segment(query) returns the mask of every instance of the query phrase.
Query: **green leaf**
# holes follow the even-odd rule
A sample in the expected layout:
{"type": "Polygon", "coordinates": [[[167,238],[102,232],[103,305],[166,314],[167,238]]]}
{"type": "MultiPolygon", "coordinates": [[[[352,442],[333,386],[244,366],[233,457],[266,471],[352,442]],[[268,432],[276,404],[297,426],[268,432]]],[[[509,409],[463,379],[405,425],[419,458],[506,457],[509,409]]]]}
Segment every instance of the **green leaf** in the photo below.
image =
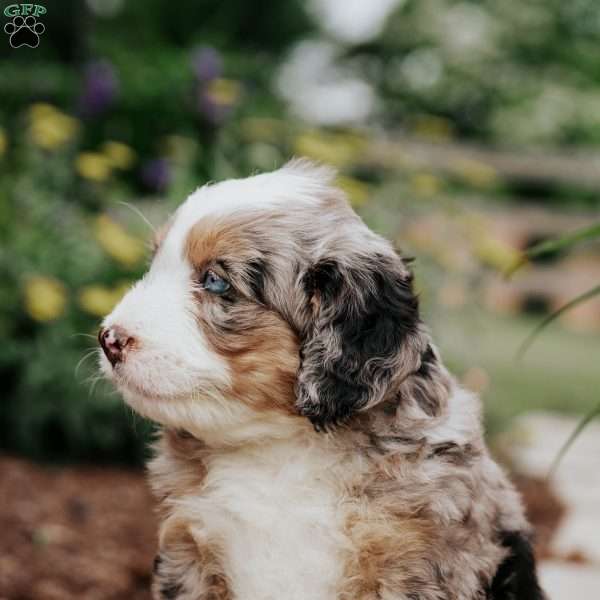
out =
{"type": "Polygon", "coordinates": [[[581,419],[569,437],[562,446],[553,461],[547,476],[549,480],[555,473],[560,463],[567,452],[580,434],[585,428],[596,416],[600,415],[600,401],[594,408],[581,419]]]}
{"type": "Polygon", "coordinates": [[[507,270],[506,274],[507,278],[513,274],[530,260],[538,257],[572,247],[579,243],[597,238],[600,238],[600,223],[596,223],[590,226],[575,230],[555,239],[547,240],[535,245],[523,252],[521,257],[507,270]]]}
{"type": "Polygon", "coordinates": [[[534,329],[527,337],[521,345],[517,353],[517,358],[522,358],[528,349],[532,344],[543,329],[565,312],[579,304],[595,296],[600,294],[600,284],[576,297],[552,313],[539,324],[534,329]]]}

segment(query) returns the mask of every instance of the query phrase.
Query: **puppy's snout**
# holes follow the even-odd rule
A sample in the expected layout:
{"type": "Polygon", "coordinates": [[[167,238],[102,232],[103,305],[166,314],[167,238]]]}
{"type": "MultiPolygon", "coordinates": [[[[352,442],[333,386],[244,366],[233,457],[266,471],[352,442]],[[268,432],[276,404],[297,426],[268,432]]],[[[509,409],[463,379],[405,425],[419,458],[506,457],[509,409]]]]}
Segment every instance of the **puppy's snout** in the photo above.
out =
{"type": "Polygon", "coordinates": [[[109,362],[114,366],[123,360],[126,348],[131,347],[134,340],[124,329],[118,326],[103,328],[99,331],[98,340],[109,362]]]}

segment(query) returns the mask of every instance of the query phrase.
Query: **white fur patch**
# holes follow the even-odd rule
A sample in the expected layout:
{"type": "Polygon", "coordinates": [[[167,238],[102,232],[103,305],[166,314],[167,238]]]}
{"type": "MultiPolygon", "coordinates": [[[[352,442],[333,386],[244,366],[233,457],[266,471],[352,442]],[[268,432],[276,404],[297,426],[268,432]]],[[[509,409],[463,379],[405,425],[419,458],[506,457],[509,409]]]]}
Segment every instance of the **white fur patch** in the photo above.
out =
{"type": "Polygon", "coordinates": [[[288,441],[244,448],[211,457],[207,463],[208,473],[201,494],[178,501],[175,514],[190,523],[190,531],[199,544],[220,548],[222,565],[228,576],[234,598],[258,600],[300,600],[334,598],[343,566],[341,554],[347,541],[342,534],[342,513],[339,509],[340,493],[334,486],[340,483],[330,476],[337,454],[325,447],[328,441],[324,437],[317,443],[312,435],[309,439],[301,436],[288,441]]]}
{"type": "Polygon", "coordinates": [[[428,442],[432,444],[448,442],[459,444],[465,444],[475,439],[479,439],[481,435],[481,409],[480,400],[475,395],[454,383],[453,391],[448,398],[448,409],[439,422],[433,427],[427,430],[426,436],[428,442]]]}

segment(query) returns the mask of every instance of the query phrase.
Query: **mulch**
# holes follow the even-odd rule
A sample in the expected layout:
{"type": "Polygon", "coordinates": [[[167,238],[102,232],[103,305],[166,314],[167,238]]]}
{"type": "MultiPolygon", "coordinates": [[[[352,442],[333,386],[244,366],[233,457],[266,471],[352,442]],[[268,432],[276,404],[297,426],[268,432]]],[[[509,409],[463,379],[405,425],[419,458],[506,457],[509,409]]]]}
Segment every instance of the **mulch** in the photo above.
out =
{"type": "MultiPolygon", "coordinates": [[[[44,467],[18,458],[0,456],[0,600],[150,600],[151,567],[156,547],[156,524],[152,499],[148,491],[143,473],[121,469],[92,467],[44,467]]],[[[536,550],[539,557],[548,558],[550,540],[565,510],[544,481],[517,478],[517,483],[523,494],[530,517],[537,531],[536,550]]]]}
{"type": "Polygon", "coordinates": [[[0,457],[0,600],[149,600],[150,573],[156,546],[156,528],[151,497],[146,486],[143,473],[111,468],[70,467],[56,468],[43,467],[20,459],[0,457]]]}

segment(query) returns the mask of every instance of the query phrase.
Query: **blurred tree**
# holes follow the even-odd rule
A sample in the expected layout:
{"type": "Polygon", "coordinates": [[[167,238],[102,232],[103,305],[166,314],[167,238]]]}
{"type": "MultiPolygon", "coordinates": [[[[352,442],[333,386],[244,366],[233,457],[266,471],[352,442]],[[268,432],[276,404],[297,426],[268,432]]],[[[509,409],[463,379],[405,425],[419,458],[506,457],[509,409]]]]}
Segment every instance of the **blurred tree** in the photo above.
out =
{"type": "Polygon", "coordinates": [[[501,2],[490,0],[408,0],[399,3],[382,32],[375,40],[347,49],[346,63],[373,83],[384,101],[378,117],[391,126],[419,131],[420,116],[428,115],[448,120],[448,131],[463,137],[506,144],[556,144],[593,143],[600,140],[598,105],[599,61],[596,49],[600,41],[600,5],[592,0],[567,3],[556,0],[508,0],[501,2]]]}

